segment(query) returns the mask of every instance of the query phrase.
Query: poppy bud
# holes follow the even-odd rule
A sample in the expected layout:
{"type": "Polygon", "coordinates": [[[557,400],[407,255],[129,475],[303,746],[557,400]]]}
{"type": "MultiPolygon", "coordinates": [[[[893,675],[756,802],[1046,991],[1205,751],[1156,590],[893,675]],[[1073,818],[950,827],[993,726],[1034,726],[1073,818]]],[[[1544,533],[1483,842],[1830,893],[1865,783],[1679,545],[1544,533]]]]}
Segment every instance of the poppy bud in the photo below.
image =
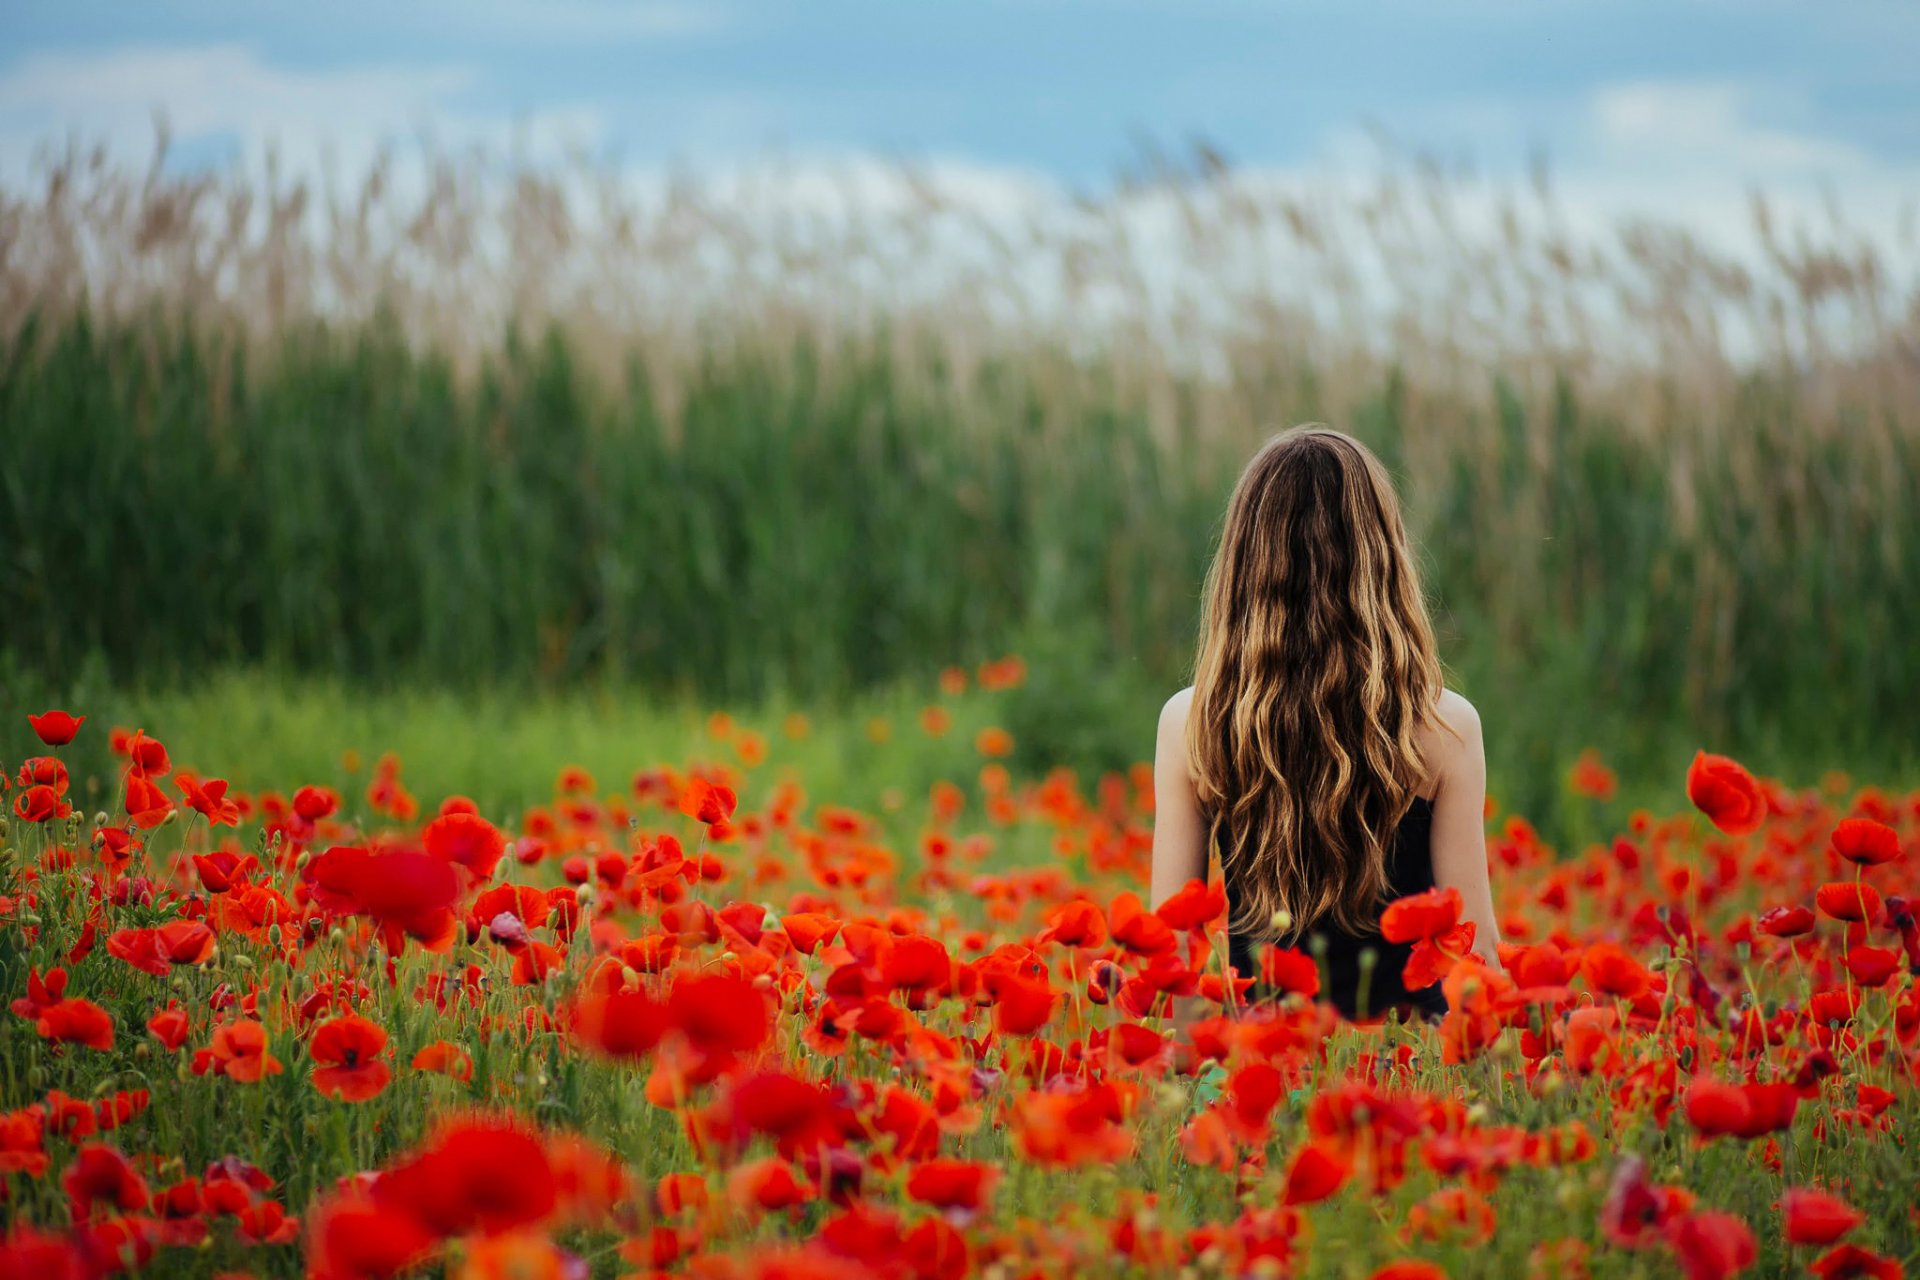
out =
{"type": "Polygon", "coordinates": [[[346,937],[344,930],[337,926],[329,931],[328,936],[328,941],[332,944],[337,946],[344,944],[346,937]]]}
{"type": "Polygon", "coordinates": [[[1291,928],[1293,921],[1291,913],[1284,909],[1274,911],[1270,919],[1271,926],[1275,933],[1283,934],[1291,928]]]}
{"type": "Polygon", "coordinates": [[[236,954],[230,957],[233,965],[243,970],[250,970],[254,968],[254,962],[251,957],[244,954],[236,954]]]}
{"type": "Polygon", "coordinates": [[[37,1092],[45,1086],[46,1074],[43,1068],[36,1064],[28,1069],[26,1076],[27,1082],[32,1090],[37,1092]]]}
{"type": "Polygon", "coordinates": [[[282,945],[283,934],[280,925],[276,924],[270,926],[268,930],[268,938],[270,943],[276,950],[282,945]]]}
{"type": "Polygon", "coordinates": [[[95,828],[107,826],[109,823],[109,815],[104,811],[97,811],[94,817],[94,824],[95,828]]]}
{"type": "Polygon", "coordinates": [[[10,823],[5,819],[0,817],[0,841],[5,841],[10,830],[10,823]]]}
{"type": "Polygon", "coordinates": [[[142,1040],[134,1045],[134,1055],[137,1061],[146,1061],[151,1055],[151,1047],[147,1041],[142,1040]]]}

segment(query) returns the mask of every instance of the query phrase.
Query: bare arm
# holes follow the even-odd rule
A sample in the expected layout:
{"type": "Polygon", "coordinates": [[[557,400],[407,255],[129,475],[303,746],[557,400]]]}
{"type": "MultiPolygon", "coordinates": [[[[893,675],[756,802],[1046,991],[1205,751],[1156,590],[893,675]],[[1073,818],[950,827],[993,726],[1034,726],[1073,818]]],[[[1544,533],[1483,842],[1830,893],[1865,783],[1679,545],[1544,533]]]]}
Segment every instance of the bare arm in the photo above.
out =
{"type": "Polygon", "coordinates": [[[1431,855],[1436,886],[1457,889],[1463,899],[1463,918],[1476,926],[1474,951],[1497,968],[1499,932],[1491,890],[1485,841],[1486,774],[1482,730],[1478,713],[1467,700],[1449,692],[1442,700],[1441,713],[1445,724],[1434,737],[1434,753],[1438,767],[1438,789],[1434,801],[1431,855]]]}
{"type": "Polygon", "coordinates": [[[1155,815],[1153,833],[1150,905],[1156,908],[1193,879],[1205,879],[1208,871],[1206,839],[1187,760],[1185,729],[1192,690],[1183,690],[1167,701],[1159,719],[1154,765],[1155,815]]]}

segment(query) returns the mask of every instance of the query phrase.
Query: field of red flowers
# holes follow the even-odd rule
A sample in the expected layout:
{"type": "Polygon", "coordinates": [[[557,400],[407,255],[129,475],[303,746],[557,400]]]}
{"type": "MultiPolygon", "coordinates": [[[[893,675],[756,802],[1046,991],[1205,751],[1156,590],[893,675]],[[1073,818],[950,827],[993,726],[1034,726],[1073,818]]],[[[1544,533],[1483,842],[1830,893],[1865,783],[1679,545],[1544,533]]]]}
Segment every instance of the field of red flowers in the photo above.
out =
{"type": "MultiPolygon", "coordinates": [[[[1732,761],[1704,755],[1674,787],[1674,815],[1634,814],[1607,844],[1556,853],[1521,818],[1490,814],[1489,856],[1502,913],[1504,971],[1463,960],[1457,901],[1440,892],[1393,907],[1386,923],[1451,1004],[1440,1023],[1351,1027],[1311,1001],[1319,979],[1313,956],[1271,950],[1264,965],[1278,997],[1254,1002],[1222,977],[1222,894],[1198,883],[1154,912],[1142,905],[1152,821],[1148,776],[1015,778],[1000,762],[1006,735],[981,734],[982,768],[881,813],[854,811],[765,766],[765,742],[721,719],[719,758],[612,779],[563,772],[547,805],[508,819],[458,797],[415,797],[390,758],[345,793],[315,784],[244,795],[173,760],[156,737],[52,712],[0,733],[36,753],[0,773],[0,977],[11,1005],[0,1040],[1,1278],[115,1274],[379,1277],[419,1271],[516,1280],[594,1275],[946,1280],[963,1276],[1734,1276],[1900,1277],[1920,1259],[1918,794],[1758,782],[1732,761]],[[109,734],[119,766],[96,813],[61,758],[76,734],[109,734]]],[[[1589,758],[1571,784],[1600,795],[1613,779],[1589,758]]]]}

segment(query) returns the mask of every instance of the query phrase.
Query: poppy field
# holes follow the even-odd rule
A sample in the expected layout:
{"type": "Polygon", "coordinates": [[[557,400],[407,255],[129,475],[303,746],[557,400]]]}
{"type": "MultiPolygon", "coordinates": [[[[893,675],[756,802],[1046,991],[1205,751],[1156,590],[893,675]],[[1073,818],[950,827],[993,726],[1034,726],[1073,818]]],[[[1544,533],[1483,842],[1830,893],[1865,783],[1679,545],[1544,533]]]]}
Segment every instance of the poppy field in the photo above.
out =
{"type": "MultiPolygon", "coordinates": [[[[405,760],[383,757],[342,785],[298,777],[245,793],[171,755],[162,736],[60,709],[0,728],[6,823],[0,839],[0,1195],[7,1208],[0,1277],[192,1276],[733,1277],[1338,1276],[1902,1277],[1920,1264],[1915,1111],[1920,1099],[1919,799],[1830,776],[1815,786],[1757,778],[1725,756],[1699,754],[1662,811],[1623,811],[1610,838],[1554,850],[1523,817],[1490,807],[1487,842],[1504,943],[1498,972],[1467,958],[1457,898],[1440,891],[1391,905],[1382,924],[1451,1006],[1438,1023],[1349,1026],[1312,1001],[1320,976],[1312,954],[1269,948],[1258,992],[1225,977],[1221,891],[1196,883],[1154,911],[1143,902],[1152,826],[1149,773],[1016,772],[1009,733],[955,731],[954,698],[1020,683],[1023,665],[1011,659],[949,676],[904,735],[949,736],[961,768],[921,792],[854,808],[781,761],[781,734],[716,715],[701,753],[615,777],[563,770],[543,803],[512,814],[409,788],[405,760]],[[114,771],[93,790],[67,766],[92,735],[110,748],[114,771]]],[[[1587,754],[1563,784],[1605,802],[1618,784],[1601,755],[1587,754]]]]}

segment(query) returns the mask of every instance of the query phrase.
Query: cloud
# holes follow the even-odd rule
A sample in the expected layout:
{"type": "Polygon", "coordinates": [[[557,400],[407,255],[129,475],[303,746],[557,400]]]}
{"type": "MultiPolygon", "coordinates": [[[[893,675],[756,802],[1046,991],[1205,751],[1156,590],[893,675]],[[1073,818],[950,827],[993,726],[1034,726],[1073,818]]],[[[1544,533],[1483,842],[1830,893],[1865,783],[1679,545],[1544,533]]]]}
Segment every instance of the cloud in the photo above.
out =
{"type": "Polygon", "coordinates": [[[1863,149],[1840,139],[1767,127],[1753,122],[1756,107],[1763,105],[1766,97],[1755,88],[1735,82],[1682,82],[1632,82],[1601,87],[1590,98],[1591,135],[1601,155],[1611,164],[1632,168],[1704,166],[1711,174],[1755,180],[1775,180],[1813,175],[1839,176],[1873,171],[1875,161],[1863,149]]]}
{"type": "Polygon", "coordinates": [[[311,70],[272,65],[246,44],[134,48],[87,54],[43,53],[30,56],[0,77],[0,182],[24,179],[37,150],[70,138],[102,147],[118,162],[140,164],[151,156],[157,118],[188,154],[254,162],[270,148],[292,169],[310,169],[331,161],[350,173],[365,167],[382,145],[423,131],[443,145],[596,146],[605,139],[605,120],[591,107],[562,107],[517,117],[477,110],[469,105],[482,85],[475,69],[460,65],[366,66],[311,70]]]}

